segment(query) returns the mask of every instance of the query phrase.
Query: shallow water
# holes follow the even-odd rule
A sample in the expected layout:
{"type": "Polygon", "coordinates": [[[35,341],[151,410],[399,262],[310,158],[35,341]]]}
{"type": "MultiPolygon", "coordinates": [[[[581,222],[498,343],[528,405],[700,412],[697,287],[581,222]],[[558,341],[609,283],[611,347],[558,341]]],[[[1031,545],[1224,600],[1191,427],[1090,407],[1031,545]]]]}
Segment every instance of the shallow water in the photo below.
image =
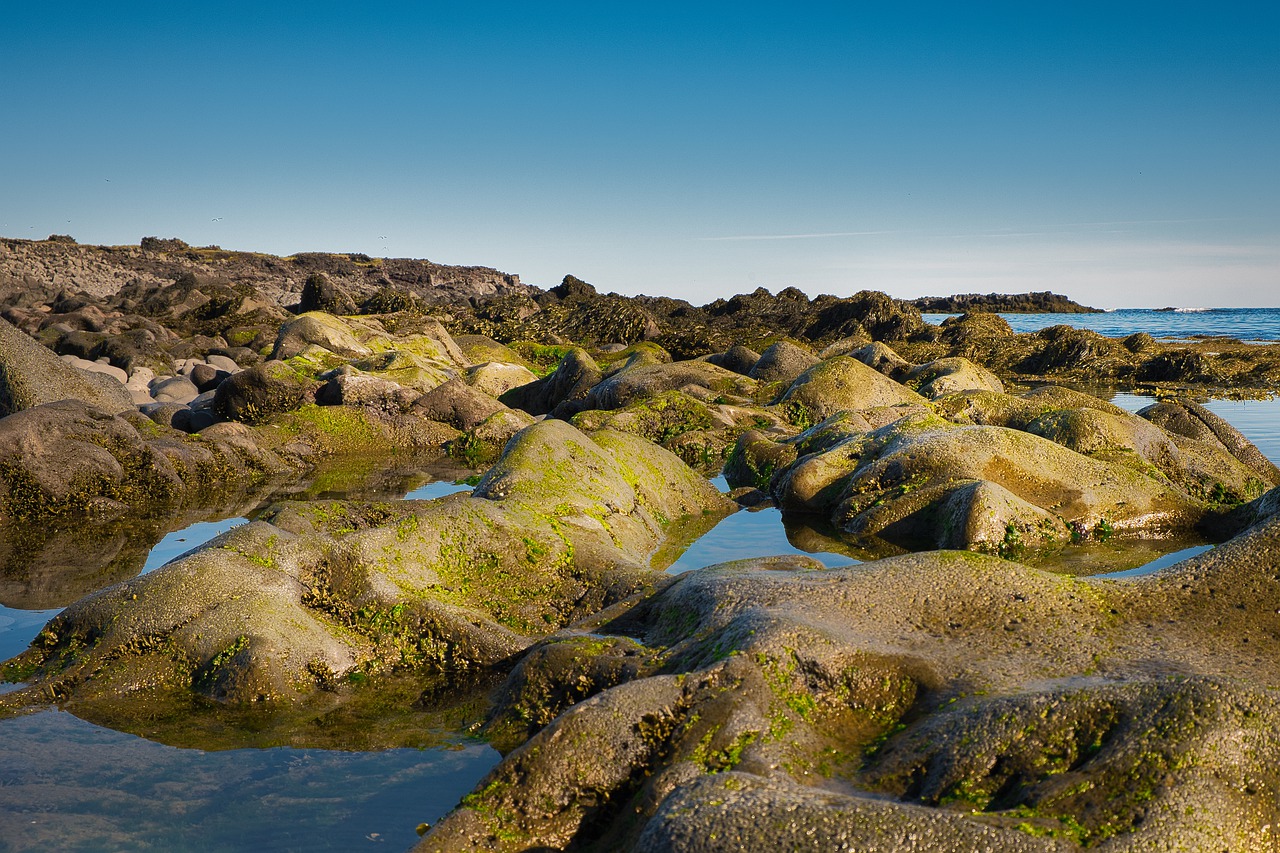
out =
{"type": "Polygon", "coordinates": [[[463,482],[445,481],[434,481],[414,488],[404,495],[405,500],[429,500],[464,491],[470,492],[474,487],[463,482]]]}
{"type": "MultiPolygon", "coordinates": [[[[697,540],[673,563],[665,570],[672,575],[718,563],[758,556],[791,555],[803,555],[813,557],[829,568],[860,562],[848,553],[828,551],[810,551],[793,544],[779,510],[771,506],[759,510],[741,510],[725,518],[710,531],[697,540]]],[[[833,547],[841,544],[832,540],[833,547]]]]}
{"type": "Polygon", "coordinates": [[[216,521],[198,522],[167,534],[149,552],[141,572],[148,573],[182,556],[219,535],[235,527],[248,522],[247,518],[237,516],[216,521]]]}
{"type": "MultiPolygon", "coordinates": [[[[59,711],[45,711],[0,722],[0,851],[94,851],[152,849],[183,851],[303,851],[376,849],[407,850],[416,840],[415,825],[442,818],[501,757],[488,745],[456,736],[447,747],[351,751],[283,747],[210,751],[176,748],[96,725],[59,711]]],[[[167,534],[147,553],[140,572],[150,572],[249,519],[238,515],[212,521],[199,521],[167,534]]],[[[418,473],[372,485],[357,478],[357,499],[430,499],[472,487],[418,473]]],[[[0,661],[21,653],[59,609],[27,610],[0,605],[0,661]]],[[[275,497],[343,497],[340,479],[331,477],[275,497]]],[[[0,685],[0,693],[18,689],[22,685],[0,685]]]]}
{"type": "Polygon", "coordinates": [[[319,749],[239,749],[216,752],[169,747],[87,723],[67,713],[50,710],[0,722],[0,765],[4,771],[0,795],[0,849],[14,851],[96,851],[154,849],[173,851],[298,851],[407,850],[417,840],[416,823],[438,821],[500,757],[484,743],[460,743],[451,748],[348,752],[319,749]]]}

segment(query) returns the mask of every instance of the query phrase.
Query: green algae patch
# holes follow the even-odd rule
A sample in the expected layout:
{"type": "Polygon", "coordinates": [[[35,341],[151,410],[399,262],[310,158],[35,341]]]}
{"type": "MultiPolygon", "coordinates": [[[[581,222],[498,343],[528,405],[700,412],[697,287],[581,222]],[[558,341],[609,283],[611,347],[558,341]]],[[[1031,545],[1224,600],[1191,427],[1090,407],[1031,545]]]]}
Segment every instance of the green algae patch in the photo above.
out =
{"type": "Polygon", "coordinates": [[[284,435],[294,437],[305,437],[314,441],[328,452],[387,449],[391,447],[391,440],[386,430],[376,425],[366,411],[357,407],[307,405],[295,411],[277,416],[272,422],[284,435]]]}

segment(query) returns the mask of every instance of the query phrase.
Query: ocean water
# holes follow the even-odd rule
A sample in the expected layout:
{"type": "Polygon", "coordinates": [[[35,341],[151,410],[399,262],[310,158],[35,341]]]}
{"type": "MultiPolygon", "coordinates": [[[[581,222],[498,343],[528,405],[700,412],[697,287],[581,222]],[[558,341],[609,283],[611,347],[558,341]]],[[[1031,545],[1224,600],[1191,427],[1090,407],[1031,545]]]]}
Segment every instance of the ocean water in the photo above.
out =
{"type": "MultiPolygon", "coordinates": [[[[1143,331],[1159,339],[1189,339],[1199,336],[1231,337],[1246,341],[1280,341],[1280,308],[1186,308],[1165,310],[1143,309],[1119,309],[1096,314],[1001,314],[1016,333],[1034,332],[1057,324],[1092,330],[1109,337],[1123,337],[1143,331]]],[[[954,314],[924,314],[924,320],[936,325],[954,314]]]]}

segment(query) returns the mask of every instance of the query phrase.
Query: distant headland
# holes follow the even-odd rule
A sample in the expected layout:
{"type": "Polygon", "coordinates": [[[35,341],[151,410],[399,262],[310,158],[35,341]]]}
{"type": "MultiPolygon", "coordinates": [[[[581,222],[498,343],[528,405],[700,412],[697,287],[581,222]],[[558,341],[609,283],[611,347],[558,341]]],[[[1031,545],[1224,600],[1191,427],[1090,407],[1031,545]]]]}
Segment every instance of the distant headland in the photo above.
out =
{"type": "Polygon", "coordinates": [[[1062,295],[1045,291],[1020,294],[967,294],[937,297],[923,297],[909,301],[923,313],[968,313],[980,311],[1002,313],[1104,313],[1102,309],[1082,305],[1062,295]]]}

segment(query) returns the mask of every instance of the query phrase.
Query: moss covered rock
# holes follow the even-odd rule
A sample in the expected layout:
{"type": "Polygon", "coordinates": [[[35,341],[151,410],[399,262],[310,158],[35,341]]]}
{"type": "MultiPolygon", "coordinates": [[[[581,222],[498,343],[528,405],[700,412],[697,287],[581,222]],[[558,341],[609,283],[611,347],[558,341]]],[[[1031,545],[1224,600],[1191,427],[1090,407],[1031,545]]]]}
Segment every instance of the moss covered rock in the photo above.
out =
{"type": "Polygon", "coordinates": [[[889,848],[930,850],[1055,851],[1100,846],[1108,850],[1266,850],[1277,815],[1274,731],[1280,710],[1268,689],[1280,683],[1275,633],[1254,622],[1280,602],[1273,547],[1280,525],[1272,519],[1214,551],[1134,584],[1061,578],[992,557],[941,551],[828,570],[800,556],[741,561],[689,573],[620,616],[536,654],[503,693],[518,722],[530,718],[532,695],[559,706],[579,689],[583,696],[515,750],[419,844],[418,851],[587,847],[658,850],[889,848]]]}
{"type": "Polygon", "coordinates": [[[603,376],[600,367],[586,351],[579,348],[573,348],[563,355],[554,370],[546,377],[512,389],[501,395],[500,400],[506,405],[520,409],[532,415],[545,415],[562,406],[566,417],[583,409],[582,401],[603,376]]]}
{"type": "Polygon", "coordinates": [[[281,361],[269,361],[230,376],[218,386],[214,400],[214,408],[221,417],[251,424],[261,423],[275,415],[297,409],[306,403],[314,401],[321,384],[310,376],[281,361]]]}
{"type": "Polygon", "coordinates": [[[792,421],[805,426],[809,426],[839,412],[902,404],[924,404],[924,399],[920,395],[851,357],[838,355],[814,366],[797,378],[779,399],[779,403],[793,414],[792,421]]]}
{"type": "Polygon", "coordinates": [[[473,492],[430,502],[285,504],[258,522],[235,529],[190,556],[73,605],[48,626],[21,664],[35,674],[31,687],[5,700],[12,703],[53,695],[110,710],[145,686],[168,696],[198,694],[233,704],[300,699],[354,676],[370,676],[400,668],[450,670],[496,665],[528,646],[532,639],[652,586],[655,576],[647,561],[672,522],[689,514],[713,523],[732,507],[716,490],[671,454],[638,437],[603,431],[589,437],[562,421],[534,425],[510,441],[502,458],[473,492]]]}
{"type": "Polygon", "coordinates": [[[77,370],[59,358],[52,352],[5,320],[0,318],[0,417],[38,405],[68,399],[77,399],[109,413],[114,414],[135,409],[132,399],[122,384],[109,376],[77,370]]]}
{"type": "Polygon", "coordinates": [[[300,354],[309,346],[316,346],[341,356],[354,357],[368,355],[371,350],[356,338],[348,324],[330,314],[319,311],[310,311],[286,322],[280,327],[270,359],[285,360],[300,354]]]}

